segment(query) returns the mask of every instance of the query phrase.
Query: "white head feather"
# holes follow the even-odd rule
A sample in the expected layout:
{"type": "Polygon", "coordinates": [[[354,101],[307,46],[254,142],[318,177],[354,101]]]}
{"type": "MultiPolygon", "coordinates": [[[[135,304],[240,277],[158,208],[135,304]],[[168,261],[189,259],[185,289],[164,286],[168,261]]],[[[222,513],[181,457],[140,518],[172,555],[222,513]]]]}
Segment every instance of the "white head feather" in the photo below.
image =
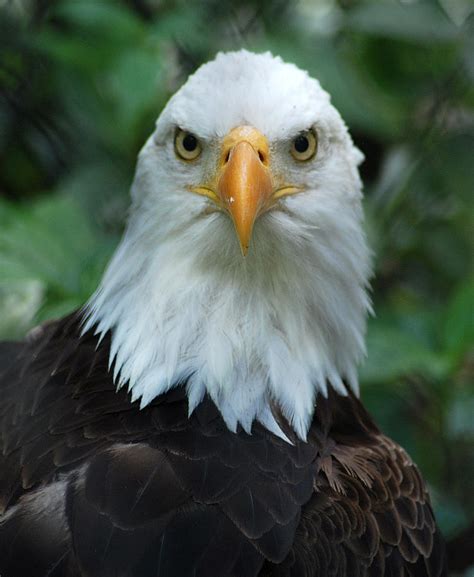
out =
{"type": "Polygon", "coordinates": [[[354,146],[343,121],[320,84],[298,68],[266,53],[258,55],[242,51],[218,55],[215,60],[201,67],[171,99],[157,121],[156,129],[140,153],[132,194],[133,202],[127,231],[88,307],[86,330],[96,325],[96,333],[112,332],[111,356],[118,385],[128,384],[134,399],[140,398],[142,407],[175,385],[186,383],[191,412],[208,392],[220,410],[229,428],[234,431],[239,423],[248,432],[256,419],[277,434],[282,434],[270,409],[276,403],[301,438],[305,438],[312,419],[316,394],[331,386],[346,395],[345,382],[357,393],[357,364],[364,355],[365,320],[370,306],[367,289],[370,272],[369,254],[362,228],[361,185],[357,167],[363,156],[354,146]],[[257,218],[248,257],[243,258],[231,218],[223,211],[209,211],[210,200],[188,191],[215,171],[221,140],[233,127],[250,124],[266,136],[270,144],[272,168],[305,191],[282,199],[278,206],[257,218]],[[176,157],[173,144],[176,126],[191,131],[204,145],[198,161],[188,164],[176,157]],[[303,130],[314,128],[319,140],[317,157],[309,162],[297,163],[289,153],[292,140],[303,130]]]}

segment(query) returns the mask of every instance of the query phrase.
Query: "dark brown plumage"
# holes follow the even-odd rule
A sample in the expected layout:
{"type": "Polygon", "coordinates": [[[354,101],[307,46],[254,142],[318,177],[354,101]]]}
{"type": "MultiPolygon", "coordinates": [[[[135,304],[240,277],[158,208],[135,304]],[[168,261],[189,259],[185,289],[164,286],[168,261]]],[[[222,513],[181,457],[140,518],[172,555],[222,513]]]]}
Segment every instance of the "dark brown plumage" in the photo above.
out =
{"type": "Polygon", "coordinates": [[[274,577],[385,576],[438,577],[446,575],[443,542],[437,529],[423,480],[406,452],[379,431],[359,401],[351,395],[344,398],[331,390],[327,399],[319,395],[307,444],[297,439],[282,421],[295,445],[288,444],[256,424],[251,435],[229,432],[212,402],[207,398],[188,419],[185,387],[178,386],[140,411],[123,389],[116,392],[108,367],[109,341],[100,342],[91,334],[80,337],[80,315],[75,315],[37,329],[25,343],[1,345],[0,396],[0,576],[5,577],[114,577],[274,577]]]}

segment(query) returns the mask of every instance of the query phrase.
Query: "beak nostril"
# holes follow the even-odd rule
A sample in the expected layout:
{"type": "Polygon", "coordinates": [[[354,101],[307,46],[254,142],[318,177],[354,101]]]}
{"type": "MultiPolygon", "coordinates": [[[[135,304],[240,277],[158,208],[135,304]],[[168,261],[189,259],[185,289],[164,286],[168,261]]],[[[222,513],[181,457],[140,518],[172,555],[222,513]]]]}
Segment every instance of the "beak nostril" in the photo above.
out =
{"type": "Polygon", "coordinates": [[[229,160],[230,156],[230,149],[228,149],[224,157],[224,164],[227,164],[229,160]]]}
{"type": "Polygon", "coordinates": [[[258,154],[259,158],[262,163],[262,164],[266,164],[266,155],[260,150],[259,149],[258,154]]]}

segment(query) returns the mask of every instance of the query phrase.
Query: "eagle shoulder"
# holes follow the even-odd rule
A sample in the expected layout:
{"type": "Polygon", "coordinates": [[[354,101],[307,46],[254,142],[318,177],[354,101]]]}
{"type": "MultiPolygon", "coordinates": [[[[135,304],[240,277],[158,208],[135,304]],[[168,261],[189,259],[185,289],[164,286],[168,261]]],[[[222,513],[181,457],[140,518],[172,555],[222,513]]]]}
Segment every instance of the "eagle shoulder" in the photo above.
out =
{"type": "MultiPolygon", "coordinates": [[[[315,488],[311,498],[303,508],[302,517],[291,553],[277,572],[268,574],[288,577],[352,576],[378,577],[384,576],[439,577],[446,575],[445,547],[435,521],[426,487],[418,469],[406,452],[396,443],[378,431],[360,402],[351,395],[335,400],[330,393],[328,401],[320,402],[317,412],[321,412],[321,405],[332,405],[333,411],[325,409],[325,414],[332,414],[334,420],[326,426],[327,436],[318,454],[315,488]]],[[[314,435],[321,436],[321,431],[316,428],[314,435]]],[[[320,423],[325,419],[321,414],[320,423]]]]}

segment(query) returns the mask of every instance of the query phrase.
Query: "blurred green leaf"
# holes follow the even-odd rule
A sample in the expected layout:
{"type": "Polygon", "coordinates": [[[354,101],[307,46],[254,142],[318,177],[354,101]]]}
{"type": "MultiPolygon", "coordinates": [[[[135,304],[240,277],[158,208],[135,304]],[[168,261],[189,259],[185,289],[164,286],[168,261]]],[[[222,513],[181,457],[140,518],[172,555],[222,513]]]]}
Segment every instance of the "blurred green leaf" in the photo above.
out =
{"type": "Polygon", "coordinates": [[[113,244],[94,229],[74,201],[67,197],[48,197],[23,210],[4,203],[0,204],[3,223],[0,233],[0,286],[2,297],[0,301],[1,334],[7,335],[10,328],[16,324],[24,330],[47,315],[41,314],[41,307],[50,312],[57,311],[63,314],[83,304],[97,285],[100,275],[111,252],[113,244]]]}
{"type": "Polygon", "coordinates": [[[436,3],[424,2],[403,3],[388,1],[361,3],[348,12],[346,18],[349,26],[360,31],[381,36],[404,39],[418,43],[448,41],[456,37],[458,33],[456,26],[448,19],[436,3]]]}
{"type": "Polygon", "coordinates": [[[441,525],[443,527],[445,536],[447,537],[468,527],[469,521],[466,510],[463,505],[448,497],[439,495],[433,487],[430,487],[430,491],[432,495],[434,504],[436,508],[438,521],[441,525]]]}
{"type": "Polygon", "coordinates": [[[76,30],[91,32],[108,44],[117,42],[122,44],[127,40],[140,38],[143,31],[143,24],[136,16],[119,3],[108,0],[82,0],[78,2],[74,0],[64,0],[53,5],[51,16],[65,21],[76,30]]]}
{"type": "MultiPolygon", "coordinates": [[[[474,442],[474,391],[472,390],[462,389],[453,398],[449,409],[447,421],[447,433],[452,438],[457,438],[464,437],[474,442]]],[[[470,384],[474,385],[474,382],[470,384]]]]}
{"type": "Polygon", "coordinates": [[[399,380],[405,376],[415,373],[424,374],[434,378],[444,375],[447,369],[447,362],[438,354],[431,350],[419,339],[412,333],[382,322],[372,321],[369,326],[367,341],[368,356],[361,370],[361,380],[366,384],[380,383],[381,384],[399,380]]]}
{"type": "Polygon", "coordinates": [[[0,338],[4,338],[21,337],[34,323],[36,315],[42,303],[45,289],[45,285],[41,281],[24,279],[23,281],[8,281],[4,280],[0,281],[0,338]]]}
{"type": "Polygon", "coordinates": [[[471,349],[474,350],[474,279],[468,279],[459,286],[452,297],[447,307],[444,331],[445,346],[448,348],[449,354],[453,356],[455,360],[462,358],[463,354],[471,349]]]}

